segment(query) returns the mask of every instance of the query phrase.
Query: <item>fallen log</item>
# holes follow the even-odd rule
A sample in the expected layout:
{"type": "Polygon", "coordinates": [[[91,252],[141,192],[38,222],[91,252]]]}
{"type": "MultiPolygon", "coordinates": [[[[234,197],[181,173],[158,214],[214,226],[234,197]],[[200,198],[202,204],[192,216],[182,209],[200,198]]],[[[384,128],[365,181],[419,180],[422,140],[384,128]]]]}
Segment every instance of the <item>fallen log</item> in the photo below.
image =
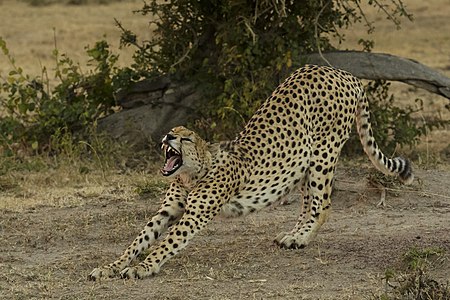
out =
{"type": "MultiPolygon", "coordinates": [[[[112,136],[137,148],[142,148],[160,140],[161,136],[174,126],[186,124],[187,121],[192,120],[198,115],[195,109],[202,99],[201,93],[190,83],[179,84],[174,82],[168,77],[162,77],[133,84],[127,91],[121,91],[116,94],[116,99],[123,110],[99,120],[98,125],[99,129],[108,133],[112,136]]],[[[429,91],[450,99],[450,79],[436,71],[424,65],[412,60],[387,54],[352,51],[339,52],[316,53],[305,56],[306,62],[311,64],[328,65],[348,71],[357,77],[370,80],[379,79],[391,81],[400,81],[429,91]]]]}
{"type": "Polygon", "coordinates": [[[380,79],[390,81],[398,81],[424,89],[450,99],[450,79],[442,74],[416,61],[388,54],[378,53],[372,53],[356,51],[336,51],[334,52],[317,53],[306,55],[305,57],[308,63],[320,65],[330,65],[336,68],[345,70],[362,79],[376,80],[380,79]]]}

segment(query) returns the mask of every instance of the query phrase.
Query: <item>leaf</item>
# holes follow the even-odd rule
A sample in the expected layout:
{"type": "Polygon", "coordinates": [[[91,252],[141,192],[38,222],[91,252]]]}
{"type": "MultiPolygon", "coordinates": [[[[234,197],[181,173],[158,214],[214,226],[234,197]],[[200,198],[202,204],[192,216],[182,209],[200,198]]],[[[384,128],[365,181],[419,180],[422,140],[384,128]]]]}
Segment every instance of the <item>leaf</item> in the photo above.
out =
{"type": "Polygon", "coordinates": [[[18,106],[19,112],[22,114],[26,114],[28,110],[28,105],[24,103],[19,103],[18,106]]]}
{"type": "Polygon", "coordinates": [[[31,145],[31,146],[33,150],[37,150],[39,148],[39,144],[38,141],[34,141],[31,145]]]}

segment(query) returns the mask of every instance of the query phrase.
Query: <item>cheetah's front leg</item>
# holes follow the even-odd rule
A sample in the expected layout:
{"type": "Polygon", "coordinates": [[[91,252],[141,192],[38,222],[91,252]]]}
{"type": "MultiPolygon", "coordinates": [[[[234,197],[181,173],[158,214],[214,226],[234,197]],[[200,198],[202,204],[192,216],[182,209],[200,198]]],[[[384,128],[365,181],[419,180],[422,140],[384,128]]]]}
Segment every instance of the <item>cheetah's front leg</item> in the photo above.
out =
{"type": "Polygon", "coordinates": [[[113,277],[129,265],[133,259],[148,248],[170,226],[180,219],[184,211],[187,192],[179,181],[174,181],[167,192],[161,207],[157,213],[134,240],[119,259],[108,265],[94,269],[89,275],[89,279],[94,281],[103,278],[113,277]]]}
{"type": "Polygon", "coordinates": [[[202,226],[197,226],[198,220],[194,217],[184,215],[177,225],[173,226],[168,236],[163,240],[159,246],[148,255],[144,261],[135,266],[127,267],[120,273],[122,278],[130,279],[131,278],[141,279],[155,274],[159,272],[160,268],[166,261],[179,252],[179,251],[187,246],[189,240],[200,230],[202,226]]]}
{"type": "MultiPolygon", "coordinates": [[[[185,213],[178,223],[172,227],[168,235],[155,250],[150,253],[145,260],[136,266],[125,268],[121,273],[122,278],[142,278],[153,275],[159,272],[161,266],[169,259],[177,254],[181,249],[185,248],[190,240],[210,221],[218,214],[224,202],[229,198],[226,196],[220,199],[215,197],[211,199],[211,190],[205,189],[198,192],[194,191],[188,196],[188,203],[185,213]]],[[[223,195],[223,193],[216,193],[223,195]]]]}

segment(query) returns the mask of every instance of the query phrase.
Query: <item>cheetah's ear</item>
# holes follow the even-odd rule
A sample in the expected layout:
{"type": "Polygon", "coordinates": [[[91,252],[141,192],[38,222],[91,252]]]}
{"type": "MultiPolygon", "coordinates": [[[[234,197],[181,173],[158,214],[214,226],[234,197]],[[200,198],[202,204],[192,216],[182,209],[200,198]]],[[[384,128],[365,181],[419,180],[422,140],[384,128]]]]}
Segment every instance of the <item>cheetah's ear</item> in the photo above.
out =
{"type": "Polygon", "coordinates": [[[220,147],[220,143],[216,143],[210,144],[208,142],[207,147],[207,149],[213,156],[219,151],[220,147]]]}

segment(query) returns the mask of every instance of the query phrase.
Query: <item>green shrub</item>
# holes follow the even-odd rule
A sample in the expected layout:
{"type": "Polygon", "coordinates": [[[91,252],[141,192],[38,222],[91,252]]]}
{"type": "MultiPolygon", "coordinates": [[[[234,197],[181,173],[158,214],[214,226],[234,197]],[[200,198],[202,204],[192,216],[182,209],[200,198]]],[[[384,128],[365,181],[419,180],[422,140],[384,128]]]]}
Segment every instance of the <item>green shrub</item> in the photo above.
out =
{"type": "MultiPolygon", "coordinates": [[[[199,103],[198,110],[202,116],[195,122],[199,130],[213,131],[213,138],[221,139],[233,136],[250,117],[281,80],[287,76],[289,70],[304,63],[301,56],[307,53],[332,49],[331,37],[343,38],[338,30],[349,27],[356,22],[366,21],[369,31],[373,31],[373,25],[366,17],[357,0],[343,1],[318,1],[314,0],[296,1],[287,0],[277,1],[226,1],[222,0],[206,1],[176,0],[164,2],[153,0],[145,3],[139,13],[150,16],[150,22],[156,25],[155,36],[149,41],[139,42],[137,35],[118,24],[122,31],[122,45],[132,45],[136,47],[135,62],[132,69],[146,76],[169,74],[184,81],[201,83],[198,88],[203,90],[205,102],[199,103]]],[[[412,18],[404,9],[402,1],[388,2],[370,1],[371,5],[378,7],[398,26],[400,17],[412,18]]],[[[363,40],[366,47],[370,47],[371,43],[363,40]]]]}
{"type": "Polygon", "coordinates": [[[92,48],[87,50],[87,54],[90,58],[89,65],[92,69],[87,75],[82,73],[80,66],[76,64],[67,56],[59,53],[57,49],[53,53],[56,63],[55,76],[59,81],[55,88],[50,88],[46,67],[42,71],[42,76],[34,78],[25,73],[21,67],[16,66],[14,58],[10,54],[5,41],[0,38],[0,48],[13,66],[13,70],[1,81],[0,108],[0,145],[4,145],[4,151],[11,154],[11,145],[18,144],[20,148],[38,150],[49,149],[50,141],[54,135],[63,130],[83,136],[97,119],[112,112],[112,108],[115,104],[113,96],[114,83],[112,77],[116,70],[115,65],[118,57],[110,52],[106,41],[100,41],[92,48]]]}

